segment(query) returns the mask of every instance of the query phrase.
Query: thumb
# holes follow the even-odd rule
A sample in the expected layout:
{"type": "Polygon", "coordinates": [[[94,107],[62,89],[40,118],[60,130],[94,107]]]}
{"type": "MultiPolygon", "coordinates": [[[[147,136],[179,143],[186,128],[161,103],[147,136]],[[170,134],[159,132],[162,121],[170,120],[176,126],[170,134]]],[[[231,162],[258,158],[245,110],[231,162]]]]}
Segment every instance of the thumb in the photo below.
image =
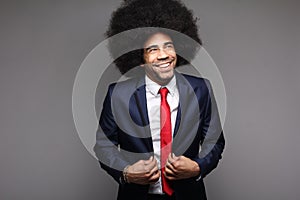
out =
{"type": "Polygon", "coordinates": [[[172,152],[171,156],[174,160],[178,160],[180,158],[178,157],[173,153],[172,152]]]}
{"type": "Polygon", "coordinates": [[[144,163],[147,164],[151,163],[153,160],[153,156],[149,156],[151,157],[147,160],[146,159],[144,163]]]}

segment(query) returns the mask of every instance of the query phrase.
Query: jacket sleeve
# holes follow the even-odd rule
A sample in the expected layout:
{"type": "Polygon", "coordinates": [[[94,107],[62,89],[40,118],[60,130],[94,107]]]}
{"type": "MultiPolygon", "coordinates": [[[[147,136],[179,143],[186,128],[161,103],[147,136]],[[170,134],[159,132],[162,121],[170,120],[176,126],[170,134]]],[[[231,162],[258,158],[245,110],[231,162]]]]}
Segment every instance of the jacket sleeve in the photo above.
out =
{"type": "Polygon", "coordinates": [[[197,162],[200,168],[200,177],[197,179],[202,179],[208,174],[215,168],[217,167],[219,161],[222,157],[222,155],[225,145],[225,141],[218,111],[217,105],[209,81],[206,81],[206,85],[207,91],[206,89],[204,100],[201,104],[202,104],[201,113],[202,123],[200,126],[200,131],[202,139],[201,142],[201,147],[198,156],[192,160],[197,162]]]}
{"type": "Polygon", "coordinates": [[[112,92],[115,84],[109,86],[107,94],[104,101],[102,111],[100,117],[98,129],[96,135],[96,143],[94,147],[95,154],[99,161],[102,168],[109,174],[119,183],[121,179],[123,169],[129,164],[125,160],[120,150],[119,146],[118,135],[119,129],[114,118],[111,106],[111,100],[112,92]]]}

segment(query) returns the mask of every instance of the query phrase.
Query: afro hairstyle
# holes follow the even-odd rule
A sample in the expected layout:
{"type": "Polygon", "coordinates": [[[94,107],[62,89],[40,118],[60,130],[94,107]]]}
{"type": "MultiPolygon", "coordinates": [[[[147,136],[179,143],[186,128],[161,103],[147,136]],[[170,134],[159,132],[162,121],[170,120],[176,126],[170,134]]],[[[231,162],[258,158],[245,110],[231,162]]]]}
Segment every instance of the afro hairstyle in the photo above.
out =
{"type": "MultiPolygon", "coordinates": [[[[143,50],[141,47],[148,37],[155,33],[155,29],[151,29],[142,33],[131,32],[120,40],[110,39],[117,34],[139,28],[152,27],[156,27],[158,32],[162,32],[162,30],[170,30],[184,34],[195,41],[198,45],[202,45],[202,42],[198,35],[198,30],[196,22],[198,18],[194,18],[192,11],[188,9],[183,3],[178,0],[127,0],[122,2],[121,6],[116,10],[112,14],[106,35],[109,39],[108,46],[111,55],[114,60],[114,62],[121,73],[124,74],[135,67],[144,64],[143,54],[143,50]],[[132,48],[133,46],[137,46],[140,48],[134,48],[131,50],[126,51],[126,49],[132,48]]],[[[186,56],[182,57],[177,54],[177,60],[176,66],[188,64],[195,54],[197,50],[197,46],[188,44],[184,41],[176,41],[170,32],[167,33],[172,39],[177,53],[180,52],[185,52],[186,56]]]]}

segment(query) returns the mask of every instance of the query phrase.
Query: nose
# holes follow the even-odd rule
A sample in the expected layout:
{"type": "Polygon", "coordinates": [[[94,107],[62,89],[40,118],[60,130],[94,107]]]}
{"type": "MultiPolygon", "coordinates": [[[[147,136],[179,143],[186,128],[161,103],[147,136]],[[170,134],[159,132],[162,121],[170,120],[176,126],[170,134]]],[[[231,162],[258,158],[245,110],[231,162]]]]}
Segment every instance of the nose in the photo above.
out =
{"type": "Polygon", "coordinates": [[[165,51],[164,49],[159,49],[158,56],[157,54],[157,59],[162,60],[163,60],[169,57],[169,56],[165,51]]]}

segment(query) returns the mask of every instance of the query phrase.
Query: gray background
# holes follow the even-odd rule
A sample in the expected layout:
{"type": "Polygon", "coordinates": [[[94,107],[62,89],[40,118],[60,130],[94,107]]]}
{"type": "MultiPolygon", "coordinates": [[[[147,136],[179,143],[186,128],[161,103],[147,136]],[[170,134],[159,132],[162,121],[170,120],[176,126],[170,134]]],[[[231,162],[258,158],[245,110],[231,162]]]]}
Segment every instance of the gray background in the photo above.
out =
{"type": "MultiPolygon", "coordinates": [[[[29,0],[25,1],[1,0],[0,5],[0,131],[0,199],[6,200],[65,199],[79,200],[86,199],[114,199],[117,190],[115,182],[99,168],[98,163],[82,144],[75,129],[72,116],[72,87],[79,66],[88,53],[104,38],[103,34],[107,26],[111,12],[119,5],[120,0],[99,1],[93,0],[65,0],[61,1],[29,0]]],[[[217,169],[205,179],[209,200],[221,199],[225,200],[240,199],[246,200],[261,199],[298,199],[300,195],[299,185],[300,179],[299,171],[300,165],[299,147],[300,139],[299,129],[300,109],[298,103],[300,99],[300,27],[299,0],[285,0],[278,1],[266,0],[245,0],[211,1],[185,0],[186,5],[194,10],[195,15],[199,17],[200,32],[205,47],[218,66],[223,77],[227,93],[228,109],[225,125],[225,134],[227,141],[224,157],[217,169]]]]}

